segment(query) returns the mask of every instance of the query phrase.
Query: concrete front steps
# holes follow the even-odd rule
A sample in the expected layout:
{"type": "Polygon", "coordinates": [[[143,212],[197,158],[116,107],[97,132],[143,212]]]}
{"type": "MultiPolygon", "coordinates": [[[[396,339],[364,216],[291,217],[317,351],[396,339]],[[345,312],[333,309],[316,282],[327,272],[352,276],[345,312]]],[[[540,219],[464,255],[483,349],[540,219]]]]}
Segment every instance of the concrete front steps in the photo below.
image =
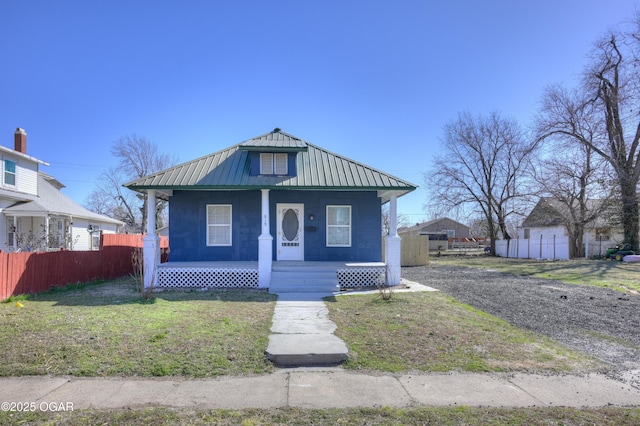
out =
{"type": "Polygon", "coordinates": [[[337,269],[343,263],[323,262],[294,262],[280,261],[273,263],[271,280],[269,292],[278,294],[285,293],[323,293],[329,295],[340,290],[337,275],[337,269]]]}
{"type": "Polygon", "coordinates": [[[269,291],[278,294],[266,355],[275,365],[282,367],[321,366],[337,365],[348,359],[348,350],[344,342],[333,334],[337,326],[328,317],[328,310],[322,298],[339,291],[337,273],[338,264],[327,263],[275,262],[272,269],[272,276],[269,291]]]}

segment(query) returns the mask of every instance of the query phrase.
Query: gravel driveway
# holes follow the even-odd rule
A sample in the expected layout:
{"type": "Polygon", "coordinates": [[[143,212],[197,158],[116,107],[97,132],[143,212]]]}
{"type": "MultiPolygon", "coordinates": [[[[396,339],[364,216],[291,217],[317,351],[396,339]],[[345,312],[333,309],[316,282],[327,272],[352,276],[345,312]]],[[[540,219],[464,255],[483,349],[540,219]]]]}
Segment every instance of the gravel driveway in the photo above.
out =
{"type": "Polygon", "coordinates": [[[437,289],[464,303],[503,319],[514,325],[543,334],[555,339],[568,347],[582,351],[610,364],[614,375],[622,375],[636,387],[640,387],[640,296],[625,294],[602,288],[567,284],[557,281],[511,275],[495,271],[446,265],[431,264],[427,266],[402,268],[402,277],[437,289]]]}

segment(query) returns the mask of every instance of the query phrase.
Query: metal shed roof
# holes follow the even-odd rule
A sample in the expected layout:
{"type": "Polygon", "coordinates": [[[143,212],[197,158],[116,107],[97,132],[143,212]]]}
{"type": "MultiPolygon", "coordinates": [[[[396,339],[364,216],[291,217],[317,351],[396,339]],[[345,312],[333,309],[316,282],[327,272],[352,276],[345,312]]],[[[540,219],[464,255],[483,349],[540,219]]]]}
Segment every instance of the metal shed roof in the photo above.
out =
{"type": "Polygon", "coordinates": [[[167,198],[173,190],[287,189],[308,190],[377,190],[383,203],[389,200],[390,191],[400,196],[416,189],[416,185],[358,162],[331,152],[276,129],[274,131],[208,155],[144,177],[124,185],[130,189],[141,192],[154,188],[160,197],[167,198]],[[298,151],[296,160],[297,176],[250,176],[250,153],[251,149],[272,152],[279,150],[298,151]]]}

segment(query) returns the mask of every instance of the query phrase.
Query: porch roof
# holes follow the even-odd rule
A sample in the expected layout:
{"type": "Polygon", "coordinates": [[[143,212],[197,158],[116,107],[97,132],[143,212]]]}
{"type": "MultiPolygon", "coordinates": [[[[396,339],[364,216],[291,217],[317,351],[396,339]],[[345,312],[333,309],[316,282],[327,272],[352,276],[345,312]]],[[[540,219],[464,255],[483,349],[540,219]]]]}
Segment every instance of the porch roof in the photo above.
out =
{"type": "Polygon", "coordinates": [[[38,196],[24,196],[23,199],[17,202],[11,206],[3,209],[4,216],[27,216],[42,217],[47,215],[54,216],[66,216],[90,220],[95,222],[108,223],[123,225],[124,223],[118,220],[92,212],[77,204],[57,189],[59,183],[55,179],[43,173],[38,173],[38,196]]]}
{"type": "Polygon", "coordinates": [[[389,200],[391,193],[401,196],[416,189],[416,185],[343,156],[333,153],[294,136],[287,134],[278,128],[271,132],[211,154],[147,176],[125,184],[126,187],[139,192],[145,192],[150,189],[156,190],[159,197],[166,199],[170,196],[173,190],[223,190],[256,189],[301,190],[377,191],[383,203],[389,200]],[[252,176],[250,172],[250,151],[261,150],[266,152],[285,151],[298,152],[296,159],[297,176],[264,175],[252,176]]]}

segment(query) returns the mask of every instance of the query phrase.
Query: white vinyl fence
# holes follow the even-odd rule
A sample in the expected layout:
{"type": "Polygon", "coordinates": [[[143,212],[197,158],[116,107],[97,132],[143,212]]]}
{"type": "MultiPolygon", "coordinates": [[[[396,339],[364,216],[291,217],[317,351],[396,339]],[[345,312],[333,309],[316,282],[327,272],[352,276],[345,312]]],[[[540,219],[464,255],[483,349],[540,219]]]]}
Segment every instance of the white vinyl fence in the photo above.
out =
{"type": "Polygon", "coordinates": [[[560,236],[540,236],[540,238],[526,239],[496,240],[496,255],[503,257],[514,258],[548,259],[561,260],[569,260],[569,244],[567,236],[562,235],[560,236]]]}

